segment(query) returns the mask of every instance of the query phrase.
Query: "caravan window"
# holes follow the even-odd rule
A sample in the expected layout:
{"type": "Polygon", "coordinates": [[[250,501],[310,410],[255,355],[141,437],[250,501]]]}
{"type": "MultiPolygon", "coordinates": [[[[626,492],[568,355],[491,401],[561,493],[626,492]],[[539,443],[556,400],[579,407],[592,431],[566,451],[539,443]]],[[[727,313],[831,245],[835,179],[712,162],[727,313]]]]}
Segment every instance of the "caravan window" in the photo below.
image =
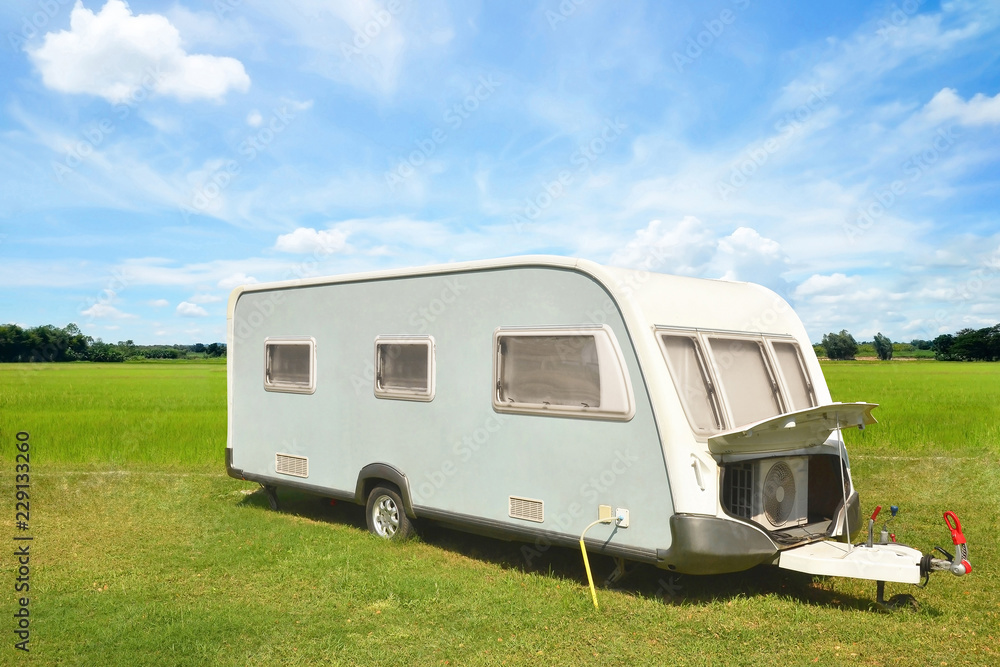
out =
{"type": "Polygon", "coordinates": [[[265,368],[264,389],[270,391],[312,394],[315,390],[315,340],[311,338],[293,338],[277,339],[267,338],[265,342],[265,368]]]}
{"type": "Polygon", "coordinates": [[[588,416],[629,420],[634,412],[631,388],[621,351],[609,327],[588,326],[579,328],[542,330],[500,329],[494,334],[495,376],[494,408],[500,411],[569,416],[588,416]]]}
{"type": "Polygon", "coordinates": [[[768,365],[761,342],[752,339],[711,337],[709,342],[719,379],[724,391],[735,427],[755,422],[779,415],[783,412],[777,383],[768,365]]]}
{"type": "Polygon", "coordinates": [[[434,396],[434,343],[431,337],[380,337],[375,340],[375,396],[383,398],[430,401],[434,396]]]}
{"type": "Polygon", "coordinates": [[[787,396],[792,404],[790,410],[800,410],[815,406],[816,401],[812,385],[803,364],[798,345],[790,342],[771,341],[777,363],[783,377],[787,396]]]}
{"type": "Polygon", "coordinates": [[[660,341],[677,391],[680,396],[690,423],[695,431],[705,434],[712,434],[722,430],[724,423],[718,395],[710,378],[704,358],[696,339],[690,336],[661,334],[660,341]]]}

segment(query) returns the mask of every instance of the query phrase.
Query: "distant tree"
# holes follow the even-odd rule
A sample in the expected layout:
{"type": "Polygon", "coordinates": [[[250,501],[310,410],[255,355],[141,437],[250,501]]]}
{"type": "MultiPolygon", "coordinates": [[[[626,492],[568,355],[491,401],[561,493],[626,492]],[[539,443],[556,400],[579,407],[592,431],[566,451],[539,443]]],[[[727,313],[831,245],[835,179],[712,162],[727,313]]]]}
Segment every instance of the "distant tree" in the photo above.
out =
{"type": "Polygon", "coordinates": [[[109,344],[97,339],[90,347],[88,354],[88,360],[95,362],[120,362],[124,361],[124,356],[117,346],[109,344]]]}
{"type": "Polygon", "coordinates": [[[890,339],[879,332],[875,337],[873,343],[878,358],[883,361],[891,360],[893,355],[893,345],[890,339]]]}
{"type": "Polygon", "coordinates": [[[987,347],[989,355],[989,360],[994,361],[1000,360],[1000,324],[997,324],[987,330],[986,338],[987,340],[987,347]]]}
{"type": "Polygon", "coordinates": [[[933,350],[933,341],[917,339],[913,339],[910,343],[915,349],[922,350],[933,350]]]}
{"type": "Polygon", "coordinates": [[[122,356],[125,360],[136,357],[140,358],[143,356],[138,350],[132,339],[129,339],[125,341],[120,341],[117,343],[117,347],[122,356]]]}
{"type": "Polygon", "coordinates": [[[206,353],[208,357],[222,357],[226,356],[226,345],[222,343],[210,343],[205,349],[206,353]]]}
{"type": "Polygon", "coordinates": [[[935,338],[932,344],[932,348],[935,353],[935,358],[939,360],[950,360],[954,357],[951,356],[951,350],[955,339],[953,335],[949,334],[942,334],[935,338]]]}
{"type": "Polygon", "coordinates": [[[850,360],[854,359],[858,349],[858,344],[851,334],[847,330],[843,330],[839,333],[829,333],[825,335],[822,340],[822,345],[826,349],[828,357],[832,360],[850,360]]]}

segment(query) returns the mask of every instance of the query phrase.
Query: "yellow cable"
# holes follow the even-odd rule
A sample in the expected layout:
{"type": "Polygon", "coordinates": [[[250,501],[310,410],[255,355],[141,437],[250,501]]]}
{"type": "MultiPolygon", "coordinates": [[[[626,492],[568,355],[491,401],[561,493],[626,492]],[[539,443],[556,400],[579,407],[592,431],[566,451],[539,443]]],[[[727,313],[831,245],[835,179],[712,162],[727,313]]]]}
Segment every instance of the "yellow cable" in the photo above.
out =
{"type": "Polygon", "coordinates": [[[594,526],[600,523],[611,523],[613,520],[613,516],[606,519],[598,519],[587,526],[581,534],[580,539],[580,545],[586,572],[588,579],[590,591],[595,609],[599,609],[598,601],[587,554],[584,541],[584,536],[587,531],[594,526]]]}

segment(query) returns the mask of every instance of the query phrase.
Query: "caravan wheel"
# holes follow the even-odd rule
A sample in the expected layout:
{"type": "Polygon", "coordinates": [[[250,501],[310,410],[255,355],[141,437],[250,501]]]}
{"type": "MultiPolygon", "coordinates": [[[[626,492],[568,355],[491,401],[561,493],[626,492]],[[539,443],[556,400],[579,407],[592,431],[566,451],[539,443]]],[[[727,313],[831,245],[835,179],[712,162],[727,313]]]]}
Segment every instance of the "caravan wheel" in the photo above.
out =
{"type": "Polygon", "coordinates": [[[371,492],[368,498],[366,515],[368,528],[370,532],[385,539],[394,540],[402,540],[407,538],[413,531],[412,523],[405,513],[402,501],[398,493],[392,488],[385,486],[376,486],[371,492]]]}

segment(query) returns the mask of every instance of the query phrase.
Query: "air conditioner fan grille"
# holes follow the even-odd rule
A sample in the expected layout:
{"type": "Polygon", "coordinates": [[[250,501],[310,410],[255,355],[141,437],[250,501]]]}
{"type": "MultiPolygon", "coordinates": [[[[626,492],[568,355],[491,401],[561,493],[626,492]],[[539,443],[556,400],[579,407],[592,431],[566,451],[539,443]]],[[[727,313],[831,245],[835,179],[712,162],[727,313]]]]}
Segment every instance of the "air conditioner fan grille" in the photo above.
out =
{"type": "Polygon", "coordinates": [[[782,526],[787,520],[795,505],[796,486],[793,472],[786,462],[781,461],[772,466],[765,478],[762,497],[764,512],[769,522],[775,526],[782,526]]]}

